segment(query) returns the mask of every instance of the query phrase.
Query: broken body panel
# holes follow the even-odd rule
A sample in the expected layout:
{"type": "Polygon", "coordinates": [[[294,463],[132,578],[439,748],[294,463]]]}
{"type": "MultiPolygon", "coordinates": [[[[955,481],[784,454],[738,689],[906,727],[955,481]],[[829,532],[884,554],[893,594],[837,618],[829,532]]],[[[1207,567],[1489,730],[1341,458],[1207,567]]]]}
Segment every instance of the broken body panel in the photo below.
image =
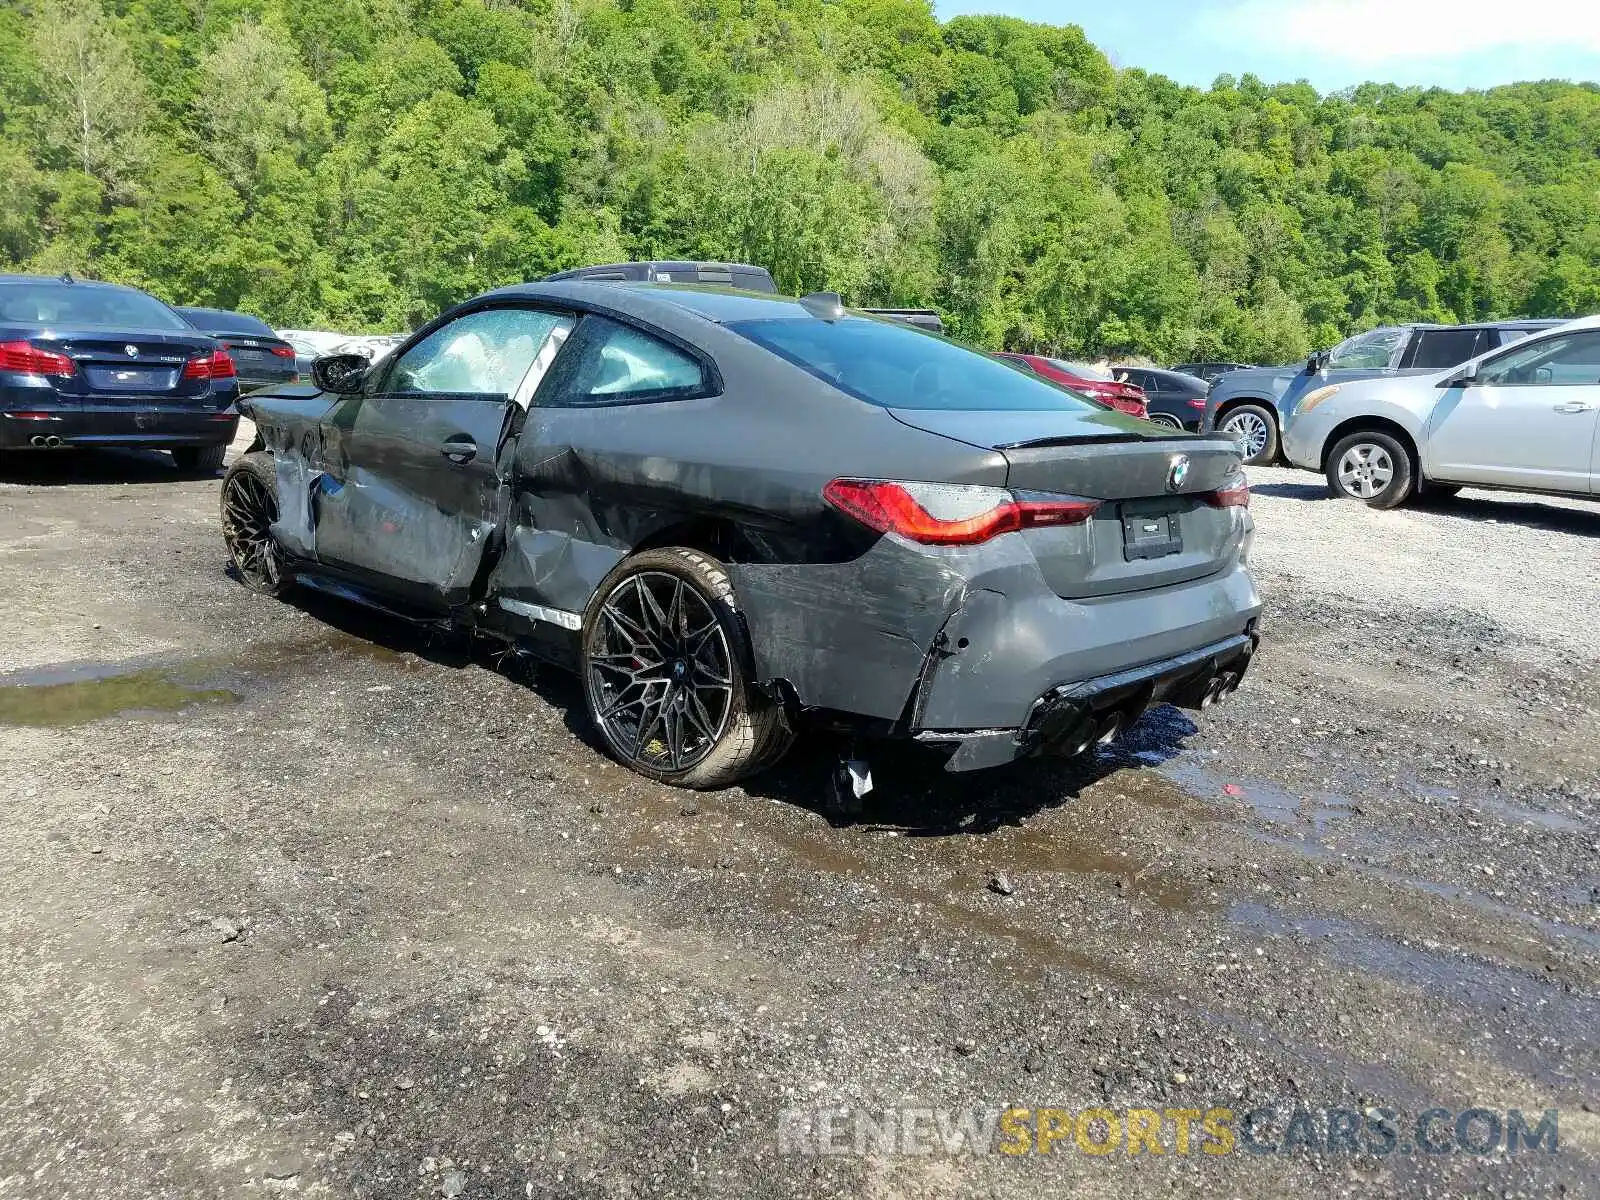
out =
{"type": "MultiPolygon", "coordinates": [[[[576,314],[578,344],[588,314],[629,322],[712,363],[714,389],[669,403],[561,404],[554,371],[525,407],[505,397],[330,396],[308,388],[283,388],[247,398],[264,446],[276,459],[280,514],[273,530],[300,570],[370,586],[380,597],[520,642],[549,646],[551,629],[579,630],[603,579],[630,554],[647,547],[689,544],[725,562],[750,639],[753,679],[789,703],[874,731],[975,748],[952,758],[953,767],[990,765],[1038,747],[1029,724],[1053,689],[1172,659],[1252,632],[1260,604],[1243,563],[1251,535],[1247,511],[1204,501],[1239,473],[1233,441],[1173,435],[1117,414],[903,411],[861,402],[725,326],[753,305],[795,307],[791,302],[700,296],[692,308],[642,290],[577,283],[510,289],[475,302],[535,304],[576,314]],[[931,546],[861,528],[822,498],[828,481],[856,476],[1072,493],[1103,502],[1085,523],[1006,533],[974,546],[931,546]],[[1143,505],[1165,522],[1184,549],[1148,559],[1125,554],[1124,516],[1143,505]],[[1168,471],[1183,456],[1189,473],[1175,490],[1168,471]]],[[[414,335],[415,345],[459,312],[414,335]]]]}

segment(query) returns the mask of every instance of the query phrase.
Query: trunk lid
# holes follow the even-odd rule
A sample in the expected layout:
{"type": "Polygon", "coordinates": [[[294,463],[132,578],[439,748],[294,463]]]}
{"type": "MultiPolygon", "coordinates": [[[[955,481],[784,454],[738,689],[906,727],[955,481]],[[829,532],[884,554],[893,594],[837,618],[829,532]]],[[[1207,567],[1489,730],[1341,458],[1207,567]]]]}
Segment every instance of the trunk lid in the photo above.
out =
{"type": "Polygon", "coordinates": [[[282,339],[260,335],[227,333],[218,335],[219,345],[234,359],[240,378],[268,382],[287,382],[297,373],[296,358],[292,345],[282,339]]]}
{"type": "Polygon", "coordinates": [[[76,370],[71,377],[52,380],[57,392],[64,398],[105,404],[130,403],[187,406],[202,405],[211,395],[211,380],[183,378],[184,366],[191,357],[211,354],[217,343],[207,335],[159,331],[110,332],[103,330],[53,330],[28,337],[38,347],[61,353],[73,360],[76,370]]]}
{"type": "Polygon", "coordinates": [[[1023,534],[1049,586],[1061,597],[1082,599],[1172,585],[1216,573],[1237,560],[1244,531],[1242,509],[1212,505],[1208,497],[1242,475],[1238,447],[1229,437],[1183,434],[1112,412],[891,410],[902,423],[1003,453],[1008,463],[1007,486],[1015,492],[1035,492],[1094,498],[1103,502],[1093,517],[1082,525],[1025,530],[1023,534]]]}

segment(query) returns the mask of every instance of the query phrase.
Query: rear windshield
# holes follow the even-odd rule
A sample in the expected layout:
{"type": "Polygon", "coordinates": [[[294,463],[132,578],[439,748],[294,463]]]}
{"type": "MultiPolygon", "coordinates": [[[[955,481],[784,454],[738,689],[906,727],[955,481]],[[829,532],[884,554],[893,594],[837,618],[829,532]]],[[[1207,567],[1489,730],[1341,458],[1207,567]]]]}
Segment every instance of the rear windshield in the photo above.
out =
{"type": "Polygon", "coordinates": [[[153,298],[137,291],[44,281],[39,283],[16,284],[0,287],[0,321],[49,326],[95,326],[155,330],[190,330],[190,326],[170,308],[153,298]]]}
{"type": "Polygon", "coordinates": [[[805,317],[733,322],[728,328],[859,399],[881,407],[932,410],[1052,410],[1099,412],[1103,407],[1029,372],[900,322],[850,316],[834,321],[805,317]]]}
{"type": "Polygon", "coordinates": [[[1090,364],[1051,358],[1047,360],[1060,369],[1081,379],[1099,380],[1105,382],[1112,382],[1116,379],[1112,371],[1090,364]]]}
{"type": "Polygon", "coordinates": [[[271,328],[258,318],[246,314],[228,311],[188,308],[178,308],[179,312],[196,328],[209,333],[233,333],[269,337],[277,336],[271,328]]]}

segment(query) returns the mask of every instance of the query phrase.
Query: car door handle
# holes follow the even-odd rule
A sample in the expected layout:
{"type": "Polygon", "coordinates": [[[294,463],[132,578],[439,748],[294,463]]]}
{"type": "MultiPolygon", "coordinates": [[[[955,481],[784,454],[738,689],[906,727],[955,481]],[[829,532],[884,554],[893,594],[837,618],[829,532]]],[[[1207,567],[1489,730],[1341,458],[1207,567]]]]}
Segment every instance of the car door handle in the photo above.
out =
{"type": "Polygon", "coordinates": [[[1587,402],[1581,401],[1570,401],[1553,406],[1553,411],[1566,414],[1576,414],[1591,411],[1595,406],[1587,402]]]}
{"type": "Polygon", "coordinates": [[[468,463],[476,456],[478,449],[477,444],[468,439],[460,438],[454,438],[444,442],[441,446],[441,453],[447,458],[458,465],[468,463]]]}

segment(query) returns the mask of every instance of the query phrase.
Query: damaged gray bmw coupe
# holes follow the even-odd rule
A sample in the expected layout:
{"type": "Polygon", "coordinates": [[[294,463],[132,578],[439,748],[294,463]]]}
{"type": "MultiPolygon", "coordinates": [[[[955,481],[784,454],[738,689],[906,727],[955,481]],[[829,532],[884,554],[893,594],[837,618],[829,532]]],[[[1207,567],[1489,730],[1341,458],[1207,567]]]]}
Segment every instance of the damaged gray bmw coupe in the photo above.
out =
{"type": "Polygon", "coordinates": [[[314,386],[284,386],[244,398],[260,438],[222,482],[222,529],[237,572],[251,588],[273,595],[299,580],[423,621],[445,622],[578,667],[593,722],[618,760],[648,777],[687,787],[719,787],[775,761],[809,720],[861,735],[909,738],[944,751],[952,771],[991,766],[1031,753],[1078,753],[1115,735],[1155,701],[1201,708],[1235,689],[1255,650],[1259,599],[1245,566],[1253,532],[1236,441],[1178,433],[1119,414],[1033,375],[904,324],[848,312],[830,294],[798,300],[675,286],[571,282],[512,286],[450,310],[376,366],[345,355],[317,361],[314,386]]]}

